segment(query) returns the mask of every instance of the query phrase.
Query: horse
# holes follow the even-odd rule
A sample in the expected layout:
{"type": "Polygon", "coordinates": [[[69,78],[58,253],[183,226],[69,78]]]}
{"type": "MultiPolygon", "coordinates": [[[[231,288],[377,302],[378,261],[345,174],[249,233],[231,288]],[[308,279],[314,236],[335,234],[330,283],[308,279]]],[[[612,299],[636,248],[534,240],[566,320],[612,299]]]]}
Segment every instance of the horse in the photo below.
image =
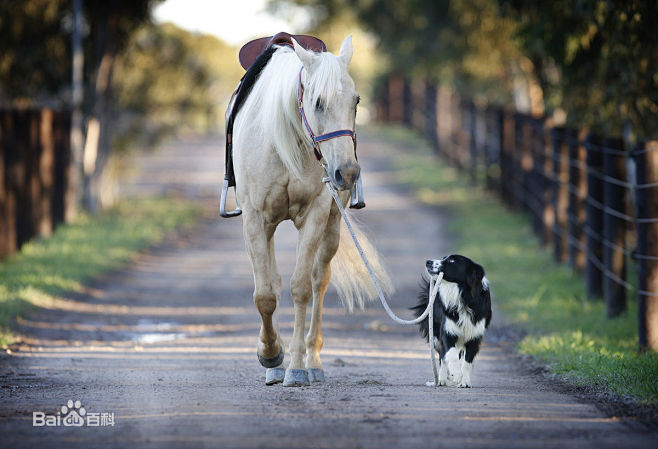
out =
{"type": "MultiPolygon", "coordinates": [[[[323,341],[321,329],[323,301],[329,282],[333,283],[345,308],[350,312],[356,307],[363,308],[366,301],[377,297],[377,292],[344,226],[338,208],[323,183],[323,177],[328,176],[343,204],[347,204],[352,189],[361,172],[356,155],[355,125],[358,94],[347,69],[353,54],[352,39],[349,35],[343,42],[338,55],[327,52],[317,53],[305,49],[293,39],[290,45],[277,45],[235,118],[233,133],[233,156],[236,184],[236,198],[243,211],[243,235],[253,271],[254,285],[253,300],[262,320],[256,353],[261,365],[266,368],[266,384],[282,383],[286,386],[304,386],[325,380],[320,357],[323,341]],[[294,328],[286,355],[281,337],[273,325],[273,315],[281,298],[281,277],[277,269],[273,237],[278,224],[291,219],[298,232],[295,268],[290,281],[290,291],[294,306],[294,328]],[[312,130],[319,136],[331,130],[343,130],[334,138],[318,143],[312,130]],[[312,296],[312,309],[309,330],[304,339],[307,306],[312,296]],[[289,365],[284,369],[284,354],[289,365]]],[[[392,292],[392,284],[374,247],[357,228],[363,247],[371,261],[374,273],[386,293],[392,292]]]]}

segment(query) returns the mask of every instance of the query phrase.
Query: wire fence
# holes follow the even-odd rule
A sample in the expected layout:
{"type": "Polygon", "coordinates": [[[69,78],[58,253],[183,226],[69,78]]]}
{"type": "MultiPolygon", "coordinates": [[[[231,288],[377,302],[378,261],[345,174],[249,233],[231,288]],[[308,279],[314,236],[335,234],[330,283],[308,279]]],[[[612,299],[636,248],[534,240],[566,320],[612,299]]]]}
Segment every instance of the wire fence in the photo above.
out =
{"type": "Polygon", "coordinates": [[[575,129],[555,126],[547,119],[489,106],[480,106],[469,100],[464,100],[448,89],[428,82],[391,76],[377,95],[377,120],[385,122],[400,122],[425,134],[441,157],[470,175],[473,183],[482,183],[489,189],[496,191],[511,208],[529,212],[534,231],[544,245],[551,246],[555,259],[584,274],[588,298],[604,298],[608,317],[615,317],[624,312],[629,294],[638,298],[639,346],[658,349],[658,142],[642,142],[629,149],[622,139],[598,135],[575,129]]]}

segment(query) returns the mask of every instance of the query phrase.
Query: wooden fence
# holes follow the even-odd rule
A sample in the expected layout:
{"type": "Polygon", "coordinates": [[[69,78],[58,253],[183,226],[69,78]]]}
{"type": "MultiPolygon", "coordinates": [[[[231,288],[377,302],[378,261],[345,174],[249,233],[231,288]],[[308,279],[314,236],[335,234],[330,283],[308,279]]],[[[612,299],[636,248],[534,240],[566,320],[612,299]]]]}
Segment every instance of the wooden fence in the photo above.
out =
{"type": "Polygon", "coordinates": [[[636,295],[638,303],[640,346],[658,349],[658,142],[639,143],[628,149],[621,138],[600,136],[575,129],[553,126],[550,120],[488,106],[482,107],[458,97],[454,92],[427,82],[391,76],[377,96],[377,120],[387,122],[400,122],[425,134],[440,156],[469,174],[474,183],[482,183],[488,188],[496,191],[511,208],[529,212],[534,230],[544,245],[551,245],[556,261],[567,263],[575,270],[584,273],[588,297],[605,299],[608,317],[618,316],[626,307],[627,294],[636,295]],[[631,265],[637,272],[637,280],[628,278],[631,265]]]}
{"type": "Polygon", "coordinates": [[[36,235],[49,235],[57,224],[64,220],[64,201],[67,184],[70,148],[69,144],[70,126],[70,113],[48,109],[12,109],[0,111],[0,258],[4,258],[19,249],[21,245],[36,235]]]}

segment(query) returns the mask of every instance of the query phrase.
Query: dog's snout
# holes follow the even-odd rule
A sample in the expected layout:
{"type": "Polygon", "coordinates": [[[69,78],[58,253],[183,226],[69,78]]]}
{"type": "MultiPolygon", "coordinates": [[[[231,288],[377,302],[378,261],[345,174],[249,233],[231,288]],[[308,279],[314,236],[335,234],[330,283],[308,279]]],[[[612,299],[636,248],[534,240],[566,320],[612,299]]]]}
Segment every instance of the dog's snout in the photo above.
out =
{"type": "Polygon", "coordinates": [[[442,267],[441,261],[437,260],[427,260],[426,263],[426,267],[429,273],[433,274],[437,274],[441,271],[441,267],[442,267]]]}

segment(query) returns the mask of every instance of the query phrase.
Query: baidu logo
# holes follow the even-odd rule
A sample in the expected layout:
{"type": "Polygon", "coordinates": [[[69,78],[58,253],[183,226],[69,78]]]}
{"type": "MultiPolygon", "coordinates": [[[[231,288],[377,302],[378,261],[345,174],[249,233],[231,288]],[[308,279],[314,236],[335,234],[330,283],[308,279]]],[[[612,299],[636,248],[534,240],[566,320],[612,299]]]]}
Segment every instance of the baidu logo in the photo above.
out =
{"type": "Polygon", "coordinates": [[[68,400],[68,402],[60,408],[60,411],[53,415],[49,415],[43,412],[33,412],[33,427],[51,427],[55,426],[76,427],[81,427],[85,426],[89,427],[110,426],[114,426],[114,413],[87,412],[80,400],[68,400]]]}

